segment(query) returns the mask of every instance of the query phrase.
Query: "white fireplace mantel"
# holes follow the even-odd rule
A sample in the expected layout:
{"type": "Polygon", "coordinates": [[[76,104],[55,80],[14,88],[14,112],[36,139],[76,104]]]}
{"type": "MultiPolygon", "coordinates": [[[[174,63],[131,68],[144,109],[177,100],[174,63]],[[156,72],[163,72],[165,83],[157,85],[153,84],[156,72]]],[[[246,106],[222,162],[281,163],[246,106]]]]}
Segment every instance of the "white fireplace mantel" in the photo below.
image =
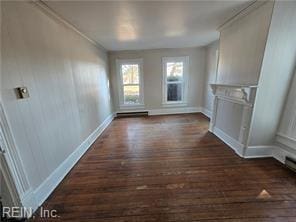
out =
{"type": "Polygon", "coordinates": [[[257,88],[257,85],[238,85],[220,84],[210,84],[212,91],[214,95],[220,97],[224,97],[225,99],[234,100],[233,102],[242,103],[248,105],[252,105],[254,104],[255,96],[257,88]]]}
{"type": "Polygon", "coordinates": [[[247,146],[250,126],[254,103],[257,89],[257,85],[221,84],[210,84],[214,95],[214,100],[212,116],[209,130],[219,137],[231,147],[235,150],[235,152],[241,156],[244,156],[245,150],[247,146]],[[223,128],[216,126],[217,116],[221,118],[227,118],[228,122],[227,121],[228,130],[232,131],[230,127],[238,128],[239,132],[237,138],[234,138],[223,128]],[[219,104],[226,100],[230,110],[232,109],[232,106],[239,106],[241,111],[239,112],[240,120],[234,117],[219,108],[219,104]]]}

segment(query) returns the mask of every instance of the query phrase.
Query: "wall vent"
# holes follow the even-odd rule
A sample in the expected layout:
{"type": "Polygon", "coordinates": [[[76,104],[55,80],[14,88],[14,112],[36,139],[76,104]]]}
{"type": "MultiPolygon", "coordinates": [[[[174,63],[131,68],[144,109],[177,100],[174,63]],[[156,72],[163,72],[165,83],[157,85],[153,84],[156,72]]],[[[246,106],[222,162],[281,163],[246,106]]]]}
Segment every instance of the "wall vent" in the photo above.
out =
{"type": "Polygon", "coordinates": [[[285,164],[287,167],[295,172],[296,172],[296,160],[293,159],[289,157],[286,157],[285,162],[285,164]]]}
{"type": "Polygon", "coordinates": [[[143,111],[139,112],[120,112],[116,114],[116,117],[120,118],[127,117],[137,117],[144,116],[148,116],[148,111],[143,111]]]}

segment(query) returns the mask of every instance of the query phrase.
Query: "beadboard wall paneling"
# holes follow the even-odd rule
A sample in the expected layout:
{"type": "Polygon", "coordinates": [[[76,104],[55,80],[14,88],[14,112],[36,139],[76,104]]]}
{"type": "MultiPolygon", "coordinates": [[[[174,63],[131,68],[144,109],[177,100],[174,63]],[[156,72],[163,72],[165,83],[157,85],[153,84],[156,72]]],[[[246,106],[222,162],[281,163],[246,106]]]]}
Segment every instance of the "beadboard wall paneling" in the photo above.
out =
{"type": "MultiPolygon", "coordinates": [[[[289,141],[291,142],[284,144],[288,146],[293,143],[294,147],[289,147],[296,149],[296,99],[295,101],[296,95],[296,73],[295,71],[293,81],[290,88],[288,97],[286,101],[286,103],[282,116],[278,132],[279,137],[283,137],[280,139],[289,141]]],[[[278,140],[280,143],[282,142],[278,140]]]]}
{"type": "MultiPolygon", "coordinates": [[[[273,143],[279,124],[284,105],[291,81],[295,70],[296,62],[296,1],[275,1],[273,13],[263,61],[254,109],[253,120],[252,119],[249,146],[267,145],[273,143]]],[[[293,127],[286,124],[287,120],[289,122],[286,118],[292,118],[292,101],[290,101],[291,103],[287,109],[286,114],[290,117],[283,117],[285,123],[281,124],[281,129],[286,131],[285,127],[293,127]]],[[[295,100],[295,95],[292,100],[295,100]]],[[[291,135],[292,131],[288,134],[291,135]]]]}
{"type": "Polygon", "coordinates": [[[219,42],[215,41],[206,47],[206,66],[205,79],[204,88],[203,107],[210,113],[211,113],[213,109],[213,100],[214,98],[210,84],[216,82],[217,73],[218,53],[219,42]]]}
{"type": "Polygon", "coordinates": [[[241,125],[243,114],[243,106],[240,104],[238,104],[224,100],[220,99],[218,101],[217,108],[216,123],[216,127],[232,138],[238,141],[240,132],[241,125]]]}
{"type": "Polygon", "coordinates": [[[109,90],[108,63],[107,54],[67,27],[38,9],[34,3],[26,2],[2,2],[2,26],[1,30],[2,44],[2,79],[1,92],[3,105],[21,158],[32,189],[37,188],[66,158],[72,154],[75,150],[112,112],[109,90]],[[17,99],[14,88],[24,86],[28,87],[30,97],[26,99],[17,99]]]}
{"type": "Polygon", "coordinates": [[[245,84],[256,85],[258,82],[264,50],[266,40],[273,6],[273,2],[271,1],[266,3],[260,7],[253,10],[248,14],[242,17],[221,30],[220,34],[219,59],[219,65],[218,70],[217,83],[222,84],[245,84]]]}

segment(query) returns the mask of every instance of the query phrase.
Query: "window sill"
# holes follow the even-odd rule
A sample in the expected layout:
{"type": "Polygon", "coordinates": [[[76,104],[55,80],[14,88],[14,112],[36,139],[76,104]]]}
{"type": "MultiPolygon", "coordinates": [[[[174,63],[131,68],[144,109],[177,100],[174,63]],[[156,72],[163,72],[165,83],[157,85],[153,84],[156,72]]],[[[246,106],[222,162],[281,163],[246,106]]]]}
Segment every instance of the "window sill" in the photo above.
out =
{"type": "Polygon", "coordinates": [[[187,103],[181,102],[174,102],[170,103],[162,103],[162,106],[165,107],[182,107],[187,106],[187,103]]]}

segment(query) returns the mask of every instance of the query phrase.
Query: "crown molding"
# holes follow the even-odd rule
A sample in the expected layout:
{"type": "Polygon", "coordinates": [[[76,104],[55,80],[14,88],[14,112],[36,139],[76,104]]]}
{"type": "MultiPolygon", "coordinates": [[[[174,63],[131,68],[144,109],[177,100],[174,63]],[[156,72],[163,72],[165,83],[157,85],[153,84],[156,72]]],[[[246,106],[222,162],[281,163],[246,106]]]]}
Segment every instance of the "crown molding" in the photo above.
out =
{"type": "Polygon", "coordinates": [[[104,47],[94,40],[90,38],[82,32],[72,24],[65,19],[54,10],[50,7],[42,0],[31,0],[30,2],[36,6],[37,8],[48,16],[54,19],[72,30],[82,37],[95,46],[99,49],[105,51],[103,52],[107,52],[107,48],[106,50],[104,47]]]}
{"type": "Polygon", "coordinates": [[[253,11],[260,7],[268,2],[272,1],[274,0],[255,0],[248,5],[233,16],[228,19],[221,25],[216,29],[219,31],[220,31],[225,28],[232,24],[233,22],[238,20],[244,17],[249,14],[253,11]]]}

